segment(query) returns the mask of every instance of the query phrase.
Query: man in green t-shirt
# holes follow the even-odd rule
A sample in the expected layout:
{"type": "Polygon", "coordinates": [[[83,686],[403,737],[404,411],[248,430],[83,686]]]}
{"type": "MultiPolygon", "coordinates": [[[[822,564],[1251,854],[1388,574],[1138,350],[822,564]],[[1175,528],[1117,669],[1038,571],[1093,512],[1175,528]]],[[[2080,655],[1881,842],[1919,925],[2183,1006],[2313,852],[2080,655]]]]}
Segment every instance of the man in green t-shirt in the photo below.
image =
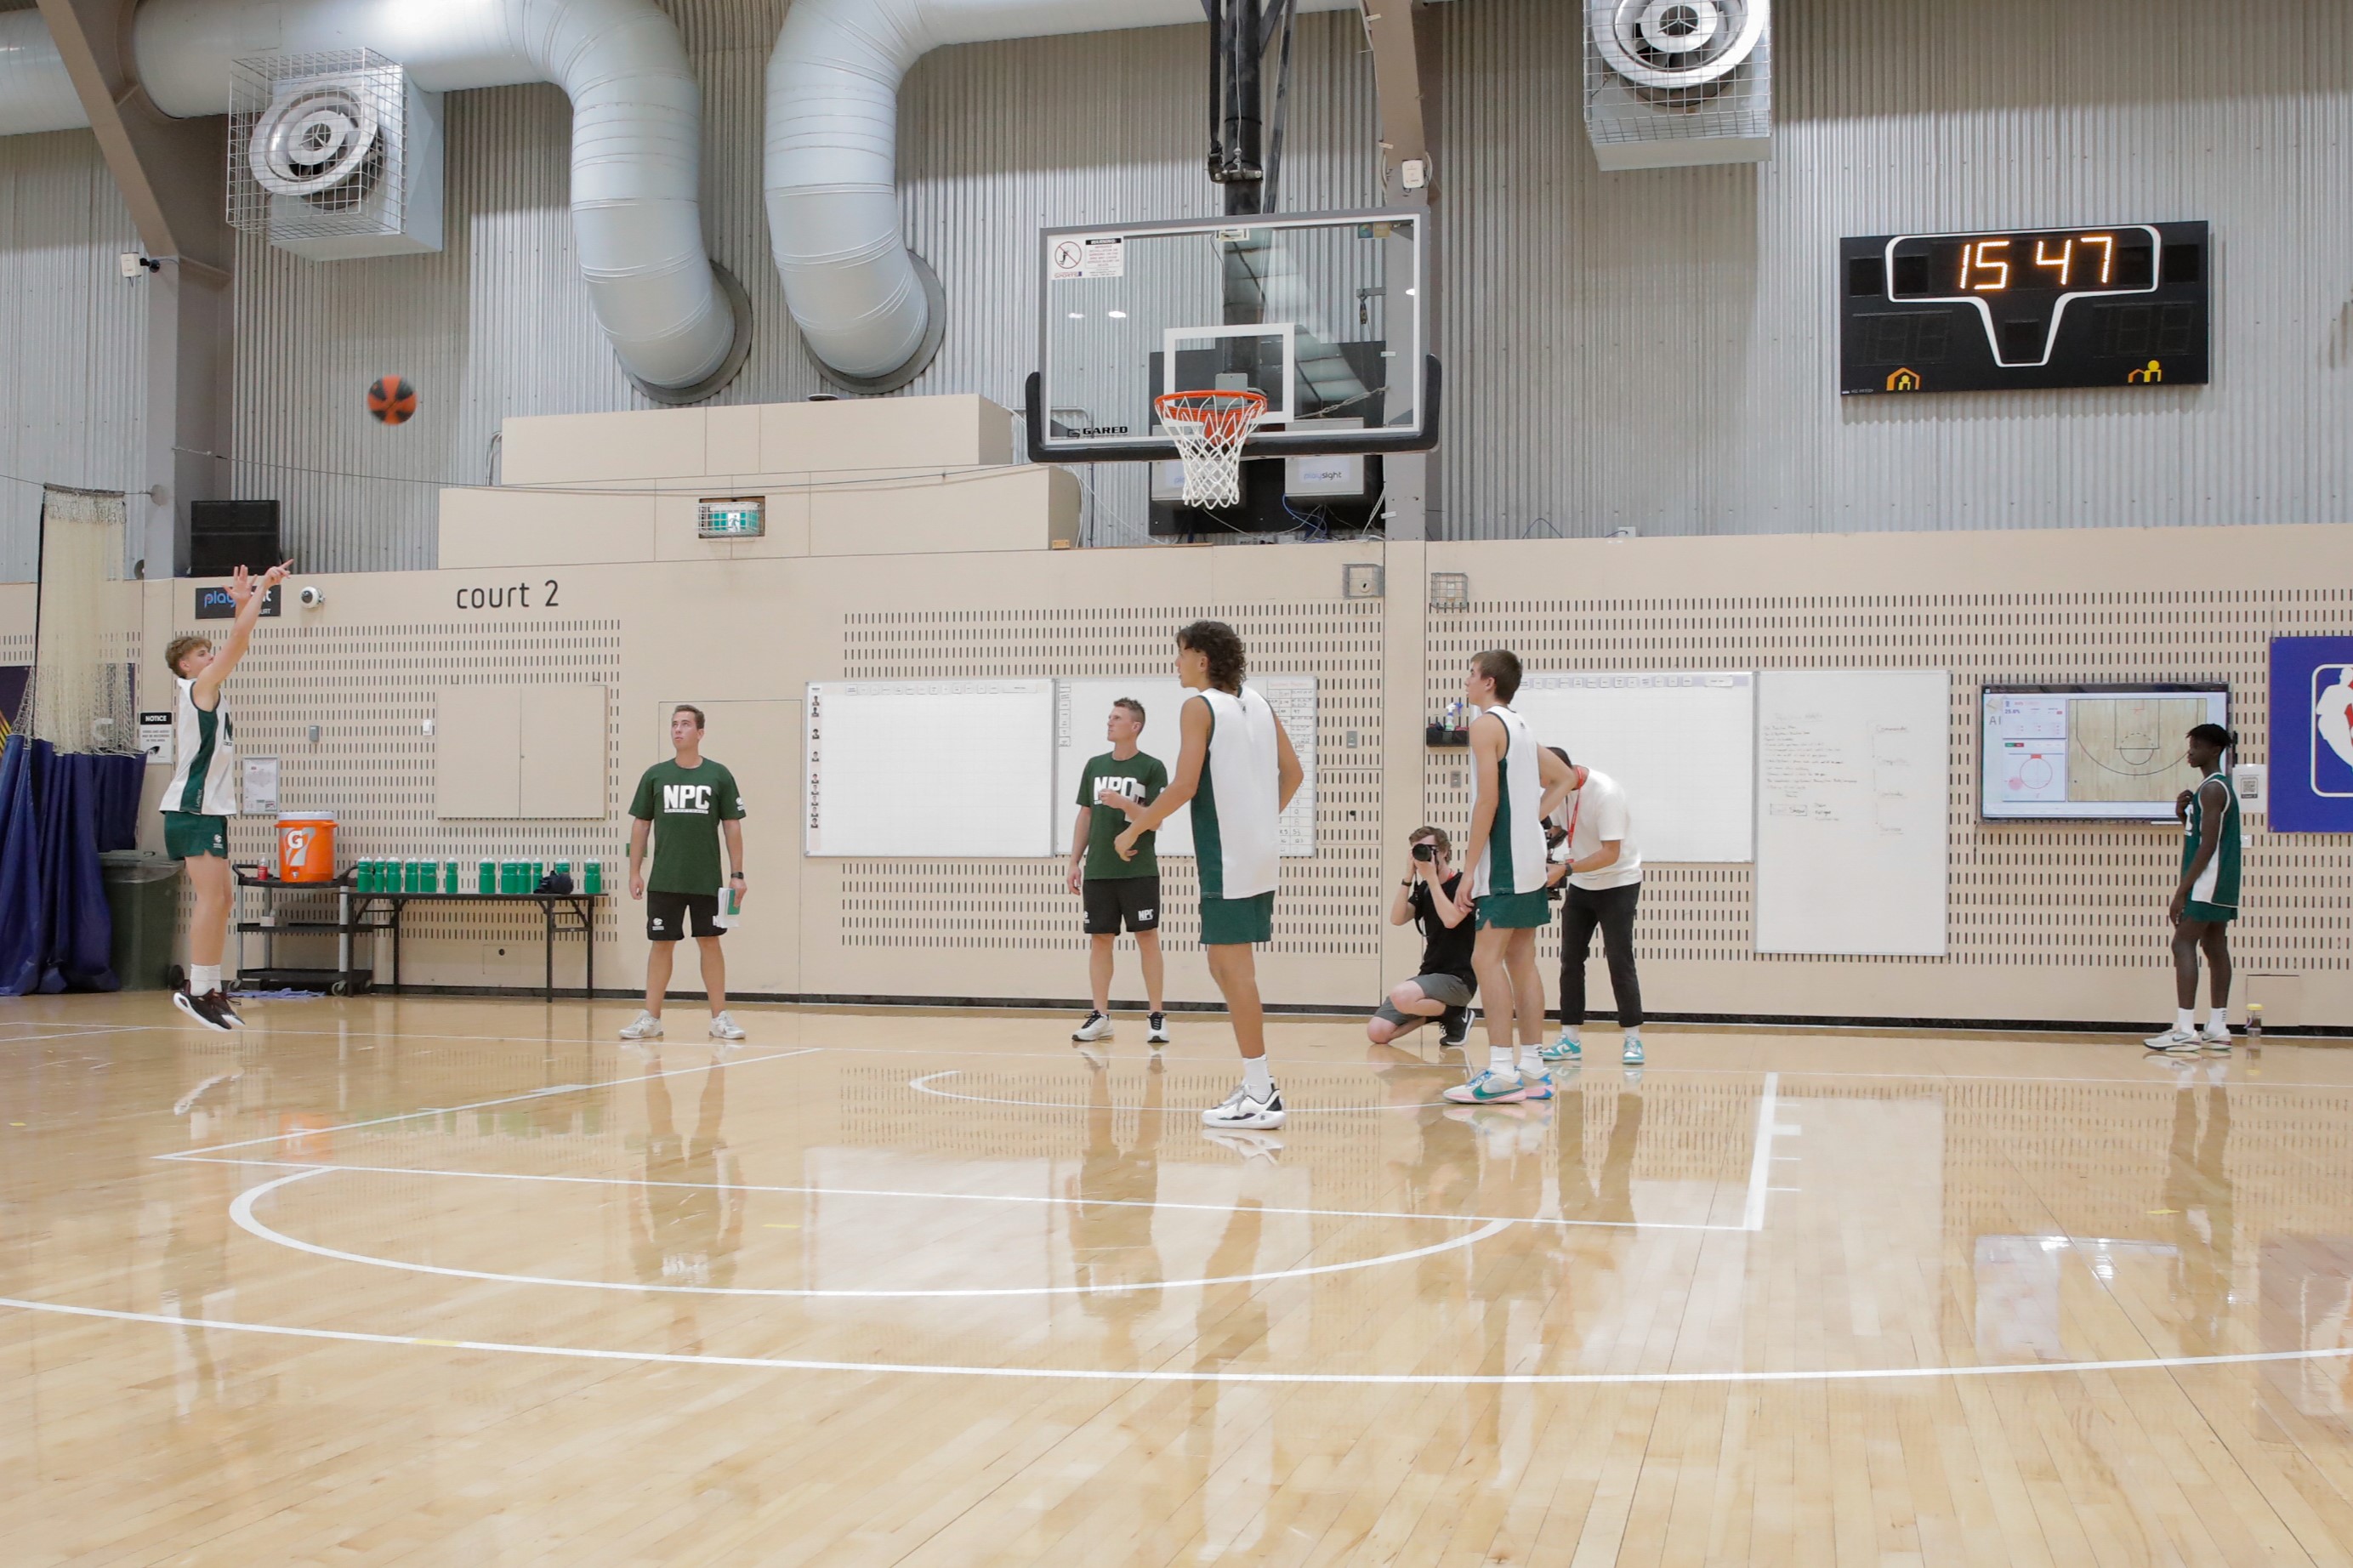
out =
{"type": "Polygon", "coordinates": [[[1080,807],[1068,859],[1067,886],[1084,899],[1085,930],[1091,940],[1090,968],[1092,1010],[1071,1037],[1082,1045],[1108,1037],[1113,1031],[1109,1012],[1115,939],[1123,927],[1135,934],[1149,1007],[1147,1041],[1155,1047],[1168,1042],[1163,1005],[1163,959],[1158,942],[1160,888],[1153,833],[1142,836],[1132,858],[1122,858],[1113,843],[1136,813],[1157,798],[1169,783],[1166,765],[1137,748],[1146,721],[1144,707],[1132,698],[1120,698],[1111,707],[1105,733],[1113,749],[1086,763],[1075,801],[1080,807]]]}
{"type": "Polygon", "coordinates": [[[700,754],[705,716],[698,707],[681,704],[671,714],[670,737],[675,757],[648,768],[638,783],[629,813],[634,819],[629,853],[631,898],[647,900],[649,951],[644,1011],[619,1033],[624,1040],[644,1041],[662,1038],[661,1011],[679,939],[690,933],[697,940],[712,1016],[711,1037],[740,1042],[745,1036],[726,1010],[723,957],[721,949],[721,837],[723,833],[731,868],[724,884],[738,910],[747,893],[740,822],[745,812],[735,780],[726,767],[700,754]],[[644,868],[649,836],[655,844],[650,878],[644,868]]]}

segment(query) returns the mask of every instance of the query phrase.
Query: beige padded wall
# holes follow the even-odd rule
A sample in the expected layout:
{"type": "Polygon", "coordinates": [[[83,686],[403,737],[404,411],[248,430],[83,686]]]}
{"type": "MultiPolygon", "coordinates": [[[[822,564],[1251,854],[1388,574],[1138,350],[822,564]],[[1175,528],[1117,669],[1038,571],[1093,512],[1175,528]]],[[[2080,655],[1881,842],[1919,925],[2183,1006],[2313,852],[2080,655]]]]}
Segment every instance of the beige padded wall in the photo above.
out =
{"type": "MultiPolygon", "coordinates": [[[[1317,857],[1285,863],[1276,942],[1261,962],[1271,1002],[1363,1007],[1413,960],[1414,942],[1381,920],[1402,833],[1424,818],[1458,829],[1468,814],[1461,753],[1425,752],[1419,727],[1454,689],[1466,655],[1493,642],[1516,646],[1532,668],[1936,667],[1951,669],[1949,956],[1938,959],[1765,957],[1750,952],[1747,867],[1655,866],[1639,930],[1649,1006],[1671,1015],[2155,1020],[2169,1003],[2161,910],[2179,851],[2174,832],[2134,826],[1981,826],[1976,818],[1976,686],[1985,680],[2228,679],[2247,761],[2264,759],[2266,643],[2274,635],[2353,631],[2353,528],[2265,528],[1554,542],[1236,546],[618,563],[328,578],[329,605],[269,624],[231,689],[242,746],[285,758],[284,800],[343,811],[344,857],[605,858],[617,881],[629,787],[659,750],[659,706],[681,700],[738,704],[786,729],[808,681],[858,676],[1147,675],[1167,668],[1170,631],[1193,615],[1219,613],[1241,627],[1259,668],[1319,678],[1317,857]],[[420,726],[443,685],[588,681],[614,688],[612,803],[605,823],[437,824],[432,749],[420,726]],[[1343,565],[1369,559],[1388,568],[1385,600],[1345,601],[1343,565]],[[1426,573],[1467,574],[1467,607],[1426,610],[1426,573]],[[529,584],[531,607],[459,612],[470,589],[529,584]]],[[[800,860],[792,735],[733,742],[772,776],[745,777],[754,899],[733,960],[750,990],[805,995],[1071,1000],[1083,995],[1083,949],[1056,860],[800,860]]],[[[2248,910],[2234,934],[2242,969],[2302,973],[2309,1021],[2353,1025],[2353,839],[2262,832],[2248,855],[2248,910]]],[[[421,916],[408,950],[412,980],[451,984],[537,984],[540,949],[528,916],[421,916]]],[[[1212,995],[1189,930],[1190,868],[1171,868],[1172,996],[1212,995]]],[[[638,911],[624,902],[600,919],[600,983],[628,985],[643,960],[638,911]]],[[[186,623],[190,584],[150,584],[149,642],[186,623]]],[[[29,629],[28,595],[0,592],[0,638],[29,629]]],[[[262,851],[268,826],[247,819],[232,834],[240,858],[262,851]]],[[[558,978],[576,984],[577,952],[565,949],[558,978]]],[[[953,802],[955,759],[941,758],[941,790],[953,802]]],[[[729,760],[723,727],[708,749],[729,760]]]]}
{"type": "MultiPolygon", "coordinates": [[[[2268,640],[2274,636],[2353,631],[2353,591],[2326,563],[2348,558],[2353,529],[2251,529],[1431,545],[1430,567],[1470,575],[1472,604],[1430,616],[1429,704],[1456,692],[1468,655],[1491,645],[1515,647],[1529,668],[1941,668],[1951,671],[1947,956],[1809,958],[1751,952],[1749,866],[1659,866],[1648,868],[1638,937],[1646,1005],[1655,1011],[1726,1015],[2066,1020],[2157,1019],[2168,1005],[2162,908],[2179,868],[2179,830],[2137,825],[1982,824],[1977,816],[1978,687],[1999,681],[2227,680],[2243,761],[2265,760],[2268,640]]],[[[2232,930],[2238,968],[2306,973],[2306,1006],[2318,1020],[2353,1022],[2353,847],[2343,836],[2269,836],[2258,817],[2247,858],[2248,910],[2232,930]]],[[[1424,787],[1440,821],[1468,817],[1461,752],[1431,752],[1424,787]]],[[[1589,1002],[1598,1008],[1610,994],[1598,952],[1589,966],[1589,1002]]]]}

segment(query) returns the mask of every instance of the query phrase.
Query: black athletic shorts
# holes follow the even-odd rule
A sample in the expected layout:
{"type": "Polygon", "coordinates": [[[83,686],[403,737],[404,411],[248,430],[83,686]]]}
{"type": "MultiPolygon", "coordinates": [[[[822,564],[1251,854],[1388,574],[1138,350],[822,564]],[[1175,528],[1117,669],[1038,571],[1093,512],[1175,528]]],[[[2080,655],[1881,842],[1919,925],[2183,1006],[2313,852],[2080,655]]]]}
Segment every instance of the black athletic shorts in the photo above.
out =
{"type": "Polygon", "coordinates": [[[717,894],[694,894],[653,890],[647,893],[648,914],[647,937],[651,942],[677,942],[689,933],[698,938],[721,936],[723,932],[716,922],[718,901],[717,894]]]}
{"type": "Polygon", "coordinates": [[[1156,876],[1088,879],[1082,883],[1085,910],[1085,932],[1090,935],[1117,934],[1124,925],[1131,933],[1156,930],[1160,921],[1160,879],[1156,876]]]}

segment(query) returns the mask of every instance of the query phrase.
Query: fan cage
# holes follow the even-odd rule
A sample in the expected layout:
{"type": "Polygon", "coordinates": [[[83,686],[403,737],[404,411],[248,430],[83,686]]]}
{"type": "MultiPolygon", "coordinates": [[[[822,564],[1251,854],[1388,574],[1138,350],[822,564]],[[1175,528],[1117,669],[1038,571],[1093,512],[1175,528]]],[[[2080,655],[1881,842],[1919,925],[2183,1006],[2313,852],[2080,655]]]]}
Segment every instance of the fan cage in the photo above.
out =
{"type": "Polygon", "coordinates": [[[227,219],[234,227],[280,240],[400,234],[406,220],[408,85],[402,67],[372,50],[352,49],[258,57],[233,60],[227,158],[227,219]],[[311,195],[274,194],[257,178],[252,163],[256,139],[274,108],[307,93],[341,96],[375,122],[376,132],[367,157],[351,176],[311,195]]]}
{"type": "Polygon", "coordinates": [[[1588,0],[1585,38],[1586,118],[1589,139],[1597,145],[1768,137],[1772,132],[1771,33],[1768,0],[1588,0]],[[1676,32],[1705,39],[1683,71],[1676,68],[1683,57],[1656,47],[1653,37],[1676,32]],[[1760,24],[1754,48],[1720,69],[1729,44],[1751,16],[1760,24]],[[1643,80],[1630,76],[1612,58],[1613,53],[1642,68],[1643,80]],[[1681,76],[1689,80],[1662,82],[1657,78],[1681,76]]]}

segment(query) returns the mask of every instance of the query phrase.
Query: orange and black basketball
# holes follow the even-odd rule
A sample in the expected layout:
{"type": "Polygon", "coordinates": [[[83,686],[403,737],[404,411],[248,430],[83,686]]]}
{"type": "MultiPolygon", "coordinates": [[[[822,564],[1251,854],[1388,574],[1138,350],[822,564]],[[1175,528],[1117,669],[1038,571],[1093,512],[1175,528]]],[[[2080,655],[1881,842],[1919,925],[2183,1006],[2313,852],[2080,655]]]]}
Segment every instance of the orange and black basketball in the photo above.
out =
{"type": "Polygon", "coordinates": [[[386,375],[377,379],[368,389],[366,401],[369,412],[379,422],[395,426],[406,422],[416,412],[417,402],[416,391],[408,380],[400,375],[386,375]]]}

